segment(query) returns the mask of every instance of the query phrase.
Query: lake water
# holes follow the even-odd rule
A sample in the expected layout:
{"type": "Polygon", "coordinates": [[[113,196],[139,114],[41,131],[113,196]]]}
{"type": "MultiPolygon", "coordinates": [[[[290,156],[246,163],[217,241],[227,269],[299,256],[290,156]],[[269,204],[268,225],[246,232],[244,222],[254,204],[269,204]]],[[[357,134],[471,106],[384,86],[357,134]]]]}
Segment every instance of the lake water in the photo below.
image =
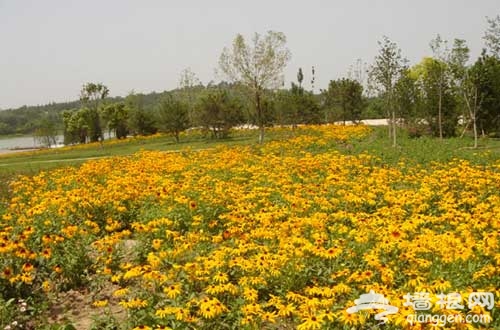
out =
{"type": "MultiPolygon", "coordinates": [[[[0,153],[5,153],[9,152],[18,151],[15,149],[35,149],[43,147],[37,140],[30,136],[5,137],[0,137],[0,153]]],[[[63,146],[63,140],[64,140],[62,135],[56,137],[58,145],[56,146],[63,146]]],[[[108,139],[114,137],[114,134],[105,133],[103,138],[108,139]]]]}
{"type": "MultiPolygon", "coordinates": [[[[28,148],[37,148],[42,147],[33,137],[27,136],[20,136],[18,137],[17,137],[0,138],[0,150],[18,149],[23,148],[23,149],[28,148]]],[[[58,141],[62,141],[62,136],[58,138],[58,141]]]]}

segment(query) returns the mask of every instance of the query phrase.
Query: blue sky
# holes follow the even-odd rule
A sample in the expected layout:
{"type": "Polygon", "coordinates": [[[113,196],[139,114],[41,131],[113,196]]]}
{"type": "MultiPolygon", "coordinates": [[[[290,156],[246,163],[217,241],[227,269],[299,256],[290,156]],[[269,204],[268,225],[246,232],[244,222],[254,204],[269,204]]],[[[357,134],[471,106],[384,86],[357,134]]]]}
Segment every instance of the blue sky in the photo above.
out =
{"type": "Polygon", "coordinates": [[[439,33],[446,39],[461,38],[466,40],[474,57],[478,56],[483,46],[482,37],[486,28],[486,16],[493,17],[500,13],[497,0],[462,1],[438,0],[431,1],[381,0],[328,1],[318,0],[299,1],[263,0],[242,1],[210,0],[163,1],[145,0],[89,0],[85,1],[65,0],[0,0],[0,109],[76,99],[84,82],[101,82],[108,86],[113,96],[124,95],[131,91],[145,92],[169,90],[177,87],[181,71],[189,66],[205,84],[211,80],[218,80],[214,73],[223,46],[229,46],[237,32],[249,37],[255,32],[264,33],[269,29],[286,33],[292,58],[285,72],[287,85],[295,79],[298,68],[303,67],[306,81],[310,81],[310,67],[316,66],[316,90],[326,87],[329,81],[346,75],[350,66],[359,58],[370,64],[377,52],[377,42],[385,34],[398,44],[412,65],[430,54],[429,41],[439,33]]]}

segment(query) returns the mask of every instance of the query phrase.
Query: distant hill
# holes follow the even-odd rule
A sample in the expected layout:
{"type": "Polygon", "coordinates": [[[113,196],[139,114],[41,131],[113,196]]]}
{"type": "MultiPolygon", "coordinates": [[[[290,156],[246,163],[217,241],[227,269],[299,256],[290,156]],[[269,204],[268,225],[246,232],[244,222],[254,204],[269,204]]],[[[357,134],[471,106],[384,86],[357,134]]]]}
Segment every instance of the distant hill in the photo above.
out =
{"type": "MultiPolygon", "coordinates": [[[[0,111],[0,135],[23,134],[31,134],[42,117],[47,115],[54,118],[58,123],[62,131],[63,127],[62,120],[59,115],[65,110],[77,109],[81,107],[81,103],[78,99],[74,101],[58,103],[54,102],[44,105],[24,106],[13,109],[5,109],[0,111]]],[[[145,108],[152,107],[157,101],[159,96],[163,94],[163,93],[152,92],[147,94],[142,94],[145,108]]],[[[107,98],[106,101],[111,103],[120,101],[124,99],[122,96],[107,98]]]]}

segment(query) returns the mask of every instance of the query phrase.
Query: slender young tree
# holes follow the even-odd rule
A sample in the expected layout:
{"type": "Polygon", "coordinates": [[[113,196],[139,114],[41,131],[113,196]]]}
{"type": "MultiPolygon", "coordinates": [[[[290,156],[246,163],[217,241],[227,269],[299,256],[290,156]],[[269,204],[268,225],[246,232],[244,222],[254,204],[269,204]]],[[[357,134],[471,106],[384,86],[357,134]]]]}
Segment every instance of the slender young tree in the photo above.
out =
{"type": "Polygon", "coordinates": [[[492,56],[497,57],[495,58],[500,59],[500,15],[495,16],[497,17],[491,18],[487,18],[488,25],[489,25],[487,29],[483,38],[485,41],[486,47],[492,56]]]}
{"type": "Polygon", "coordinates": [[[469,113],[473,128],[474,140],[474,148],[477,148],[478,144],[477,113],[481,102],[478,97],[478,86],[477,82],[479,78],[473,75],[474,71],[467,65],[470,56],[470,52],[465,40],[459,39],[455,39],[450,58],[450,65],[452,69],[453,77],[455,86],[461,99],[469,113]]]}
{"type": "Polygon", "coordinates": [[[436,71],[438,84],[438,122],[439,138],[442,139],[443,137],[443,121],[442,114],[443,92],[444,87],[447,83],[448,69],[447,64],[449,61],[449,50],[447,46],[447,41],[442,39],[440,35],[438,34],[435,39],[431,40],[430,47],[433,53],[435,58],[443,64],[438,66],[438,70],[436,71]]]}
{"type": "Polygon", "coordinates": [[[299,88],[302,88],[302,83],[304,78],[302,70],[302,68],[299,68],[297,75],[297,79],[299,86],[299,88]]]}
{"type": "Polygon", "coordinates": [[[163,97],[160,101],[157,107],[157,124],[160,130],[169,133],[174,137],[176,142],[178,143],[180,139],[180,133],[189,127],[189,123],[187,105],[186,103],[170,94],[163,97]]]}
{"type": "Polygon", "coordinates": [[[379,52],[369,70],[369,78],[372,86],[381,94],[384,99],[387,113],[390,116],[389,137],[392,138],[393,146],[395,147],[397,143],[396,136],[396,111],[394,99],[394,93],[395,85],[406,66],[407,60],[401,55],[401,51],[395,42],[392,42],[388,37],[384,36],[382,41],[378,41],[379,47],[379,52]]]}
{"type": "Polygon", "coordinates": [[[181,94],[185,101],[188,107],[188,116],[190,123],[194,123],[194,115],[196,99],[196,87],[201,86],[201,82],[193,71],[188,67],[182,71],[180,76],[179,83],[181,94]]]}
{"type": "Polygon", "coordinates": [[[456,96],[451,85],[450,77],[447,77],[443,84],[442,76],[442,72],[449,69],[449,64],[441,61],[433,57],[424,57],[420,62],[411,68],[410,72],[416,83],[420,97],[422,106],[419,110],[419,114],[420,118],[425,118],[431,132],[439,138],[446,136],[453,136],[454,134],[457,122],[456,103],[456,96]]]}
{"type": "Polygon", "coordinates": [[[367,65],[361,58],[357,58],[359,59],[356,59],[355,63],[350,66],[347,74],[347,78],[357,81],[363,88],[365,93],[366,91],[366,79],[367,65]]]}
{"type": "Polygon", "coordinates": [[[312,93],[314,93],[315,83],[315,68],[316,67],[312,66],[311,73],[312,74],[311,79],[311,89],[312,93]]]}
{"type": "Polygon", "coordinates": [[[263,97],[266,90],[273,90],[278,88],[283,85],[283,71],[291,57],[291,53],[286,46],[286,37],[282,32],[269,31],[264,37],[256,33],[249,44],[242,35],[238,34],[234,40],[231,49],[224,48],[219,60],[220,71],[230,80],[234,82],[239,82],[248,88],[252,93],[255,104],[256,117],[260,132],[259,137],[259,142],[262,143],[264,138],[265,117],[263,103],[263,97]]]}

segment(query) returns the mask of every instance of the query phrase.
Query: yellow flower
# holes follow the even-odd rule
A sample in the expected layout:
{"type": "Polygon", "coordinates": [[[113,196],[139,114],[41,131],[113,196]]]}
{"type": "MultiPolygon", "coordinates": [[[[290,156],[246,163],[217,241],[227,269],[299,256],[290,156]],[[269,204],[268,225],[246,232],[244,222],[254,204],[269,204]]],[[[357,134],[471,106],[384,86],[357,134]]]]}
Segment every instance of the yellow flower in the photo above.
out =
{"type": "Polygon", "coordinates": [[[219,283],[224,283],[228,281],[228,275],[225,273],[220,272],[213,276],[214,281],[218,282],[219,283]]]}
{"type": "Polygon", "coordinates": [[[153,249],[158,250],[160,249],[163,241],[162,239],[155,239],[152,241],[152,245],[153,249]]]}
{"type": "Polygon", "coordinates": [[[113,292],[113,296],[116,297],[120,297],[126,295],[129,291],[129,289],[127,288],[120,288],[122,289],[118,289],[113,292]]]}
{"type": "Polygon", "coordinates": [[[280,304],[277,306],[278,310],[278,315],[281,317],[286,317],[290,316],[294,313],[296,312],[296,308],[291,304],[283,305],[285,304],[280,304]]]}
{"type": "Polygon", "coordinates": [[[167,296],[170,299],[174,299],[179,295],[181,294],[181,284],[173,284],[164,288],[163,291],[167,296]]]}
{"type": "Polygon", "coordinates": [[[119,302],[119,305],[127,309],[134,309],[143,308],[149,305],[147,300],[143,300],[139,298],[132,298],[134,299],[127,300],[123,300],[119,302]]]}
{"type": "Polygon", "coordinates": [[[34,268],[33,264],[29,263],[24,263],[22,267],[22,271],[28,273],[34,270],[34,268]]]}
{"type": "Polygon", "coordinates": [[[243,295],[246,300],[250,302],[253,302],[257,301],[258,297],[258,291],[252,288],[250,288],[246,287],[245,289],[244,287],[243,295]]]}
{"type": "Polygon", "coordinates": [[[348,326],[353,326],[361,324],[365,323],[364,322],[364,320],[360,313],[354,313],[350,314],[348,313],[344,310],[343,310],[338,313],[337,317],[339,321],[348,326]]]}
{"type": "Polygon", "coordinates": [[[152,330],[153,328],[146,325],[140,325],[134,328],[132,329],[135,330],[152,330]]]}
{"type": "Polygon", "coordinates": [[[44,292],[49,293],[52,288],[52,286],[50,282],[46,280],[42,284],[42,288],[44,292]]]}
{"type": "Polygon", "coordinates": [[[277,319],[276,321],[277,316],[276,312],[264,312],[261,316],[262,321],[269,323],[276,323],[277,319]]]}
{"type": "Polygon", "coordinates": [[[108,300],[98,300],[96,301],[95,301],[91,304],[95,307],[104,307],[108,305],[108,300]]]}
{"type": "Polygon", "coordinates": [[[31,274],[23,272],[19,277],[20,281],[27,284],[32,284],[33,278],[31,274]]]}
{"type": "Polygon", "coordinates": [[[228,310],[227,309],[217,298],[204,298],[200,304],[199,308],[199,312],[201,316],[207,319],[210,319],[215,317],[228,310]]]}
{"type": "Polygon", "coordinates": [[[302,323],[297,326],[297,330],[306,330],[319,329],[321,328],[323,323],[321,318],[319,318],[313,315],[314,316],[309,316],[302,319],[302,323]]]}

